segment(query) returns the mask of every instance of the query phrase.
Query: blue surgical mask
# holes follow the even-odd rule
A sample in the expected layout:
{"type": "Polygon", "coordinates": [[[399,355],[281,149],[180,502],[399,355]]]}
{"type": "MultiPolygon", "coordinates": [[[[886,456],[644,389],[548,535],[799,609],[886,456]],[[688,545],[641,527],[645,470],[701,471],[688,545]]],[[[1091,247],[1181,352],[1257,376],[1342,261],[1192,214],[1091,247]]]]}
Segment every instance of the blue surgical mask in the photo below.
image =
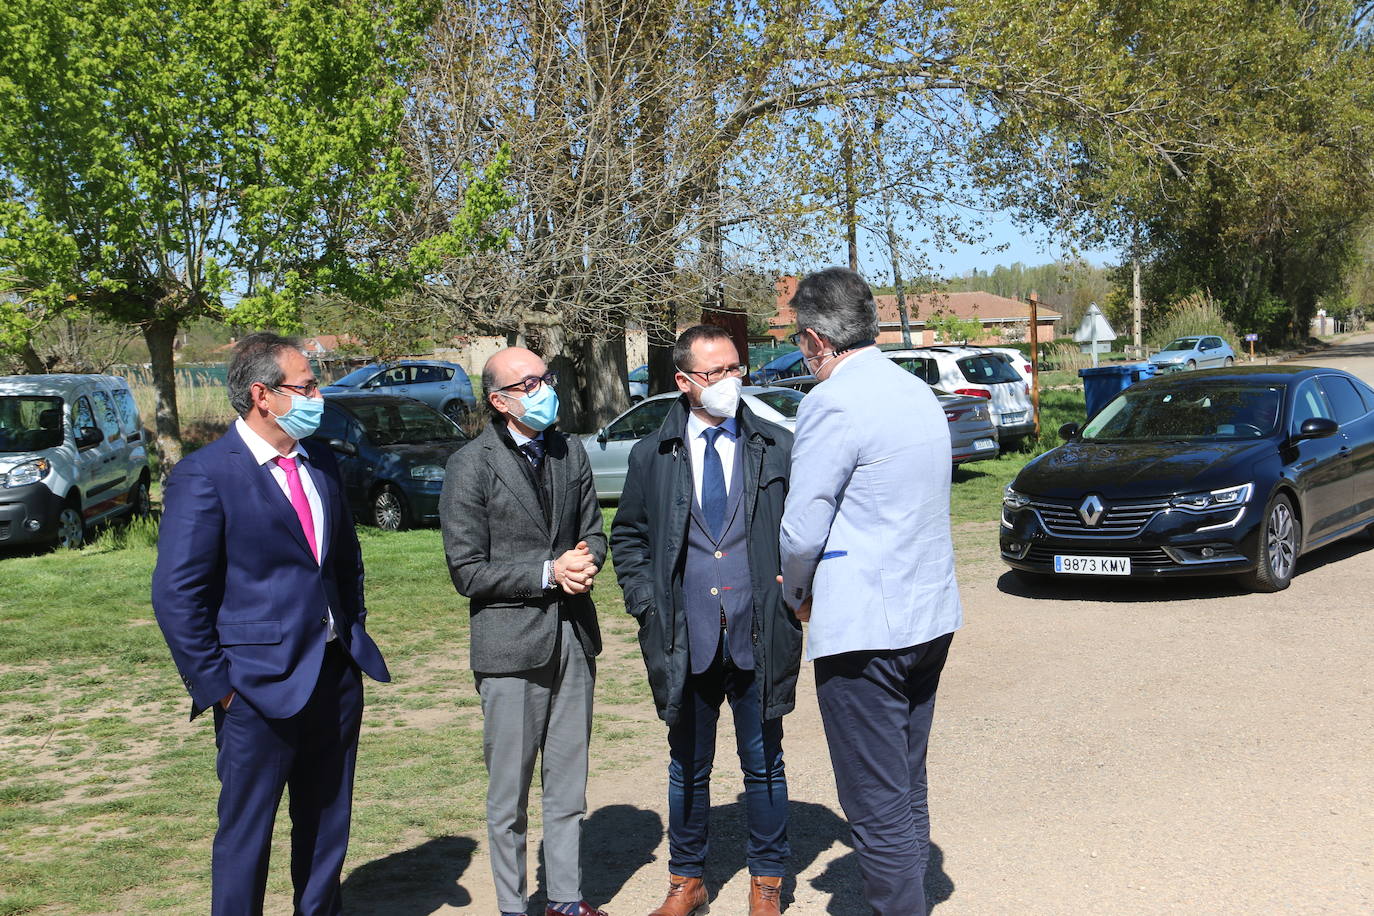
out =
{"type": "Polygon", "coordinates": [[[516,419],[526,426],[536,431],[543,431],[557,420],[559,409],[559,401],[555,388],[544,383],[536,392],[517,399],[524,408],[524,414],[516,419]]]}
{"type": "Polygon", "coordinates": [[[291,406],[286,413],[279,415],[273,414],[279,426],[292,438],[298,440],[303,439],[311,435],[318,429],[324,409],[324,398],[313,398],[300,395],[291,395],[291,406]]]}

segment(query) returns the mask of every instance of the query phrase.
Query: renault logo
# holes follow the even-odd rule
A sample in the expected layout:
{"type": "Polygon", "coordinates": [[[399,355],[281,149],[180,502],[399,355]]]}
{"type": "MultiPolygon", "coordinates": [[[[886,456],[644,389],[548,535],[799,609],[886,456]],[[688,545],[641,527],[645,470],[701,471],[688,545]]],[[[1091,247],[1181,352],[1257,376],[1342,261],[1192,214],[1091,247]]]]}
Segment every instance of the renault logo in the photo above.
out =
{"type": "Polygon", "coordinates": [[[1078,509],[1078,513],[1086,526],[1095,527],[1102,517],[1104,512],[1104,505],[1098,496],[1094,494],[1086,497],[1078,509]]]}

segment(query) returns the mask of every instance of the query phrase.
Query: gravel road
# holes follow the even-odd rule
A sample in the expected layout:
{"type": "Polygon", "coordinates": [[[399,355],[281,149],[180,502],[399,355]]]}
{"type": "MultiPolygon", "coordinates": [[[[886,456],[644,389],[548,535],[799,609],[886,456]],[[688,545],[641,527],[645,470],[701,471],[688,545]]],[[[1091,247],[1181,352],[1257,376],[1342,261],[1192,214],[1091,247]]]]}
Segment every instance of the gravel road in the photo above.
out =
{"type": "MultiPolygon", "coordinates": [[[[1374,913],[1374,590],[1374,541],[1358,537],[1305,557],[1289,590],[1271,595],[1248,595],[1227,580],[1166,584],[1069,582],[1031,589],[1008,575],[997,557],[995,520],[957,532],[966,626],[956,637],[940,691],[930,755],[933,855],[929,886],[938,916],[967,914],[1374,913]]],[[[648,724],[644,741],[663,748],[662,761],[594,774],[585,852],[586,894],[613,916],[644,916],[661,901],[666,878],[666,746],[660,726],[648,724]]],[[[791,914],[866,914],[816,709],[810,665],[804,666],[797,711],[786,719],[785,747],[791,797],[795,884],[789,884],[791,914]]],[[[708,874],[716,914],[745,913],[744,835],[732,736],[724,729],[719,744],[712,854],[708,874]]],[[[496,913],[482,835],[460,879],[464,907],[442,906],[432,912],[496,913]]],[[[1374,384],[1374,334],[1300,361],[1343,367],[1374,384]]]]}

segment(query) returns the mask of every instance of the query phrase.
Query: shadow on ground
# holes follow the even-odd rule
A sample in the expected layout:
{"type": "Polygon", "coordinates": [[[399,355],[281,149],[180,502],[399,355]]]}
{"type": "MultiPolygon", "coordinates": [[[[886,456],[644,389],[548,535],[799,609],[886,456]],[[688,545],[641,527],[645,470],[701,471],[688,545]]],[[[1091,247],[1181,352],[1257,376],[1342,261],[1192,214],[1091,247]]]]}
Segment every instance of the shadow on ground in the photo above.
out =
{"type": "Polygon", "coordinates": [[[374,916],[427,916],[443,906],[464,907],[472,903],[472,895],[458,882],[470,864],[477,844],[472,838],[446,836],[429,840],[419,846],[366,863],[353,871],[343,883],[343,897],[347,913],[374,916]]]}
{"type": "MultiPolygon", "coordinates": [[[[864,900],[861,876],[852,847],[848,823],[828,806],[792,800],[789,805],[788,831],[792,852],[788,867],[793,876],[811,868],[815,861],[839,842],[847,852],[829,863],[821,874],[808,880],[814,889],[830,896],[825,912],[834,916],[870,916],[872,910],[864,900]]],[[[747,829],[745,825],[744,797],[740,795],[734,804],[714,806],[711,813],[711,846],[706,865],[707,886],[714,893],[746,868],[747,829]]],[[[954,884],[943,871],[943,852],[933,844],[925,883],[928,902],[931,906],[950,898],[954,884]]],[[[738,900],[713,900],[713,909],[722,912],[744,912],[747,901],[742,897],[738,900]]],[[[783,907],[802,914],[792,906],[795,897],[796,879],[790,876],[784,883],[783,907]]],[[[663,884],[666,890],[666,862],[663,884]]]]}

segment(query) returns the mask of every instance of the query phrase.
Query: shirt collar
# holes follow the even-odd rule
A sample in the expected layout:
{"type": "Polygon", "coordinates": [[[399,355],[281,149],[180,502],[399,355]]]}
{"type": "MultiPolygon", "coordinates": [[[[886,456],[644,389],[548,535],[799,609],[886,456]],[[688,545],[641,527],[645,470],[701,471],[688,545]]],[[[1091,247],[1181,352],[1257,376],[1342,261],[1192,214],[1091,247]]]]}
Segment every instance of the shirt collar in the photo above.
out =
{"type": "MultiPolygon", "coordinates": [[[[686,439],[691,441],[701,436],[704,431],[712,427],[698,417],[695,411],[689,410],[686,426],[686,439]]],[[[736,417],[726,418],[719,427],[732,439],[738,439],[738,425],[736,417]]]]}
{"type": "Polygon", "coordinates": [[[299,457],[308,460],[309,456],[301,442],[296,442],[291,451],[282,457],[275,447],[270,444],[254,430],[240,417],[234,422],[234,428],[244,442],[257,464],[265,465],[279,457],[295,458],[299,457]]]}
{"type": "Polygon", "coordinates": [[[827,378],[833,378],[835,375],[844,370],[853,362],[861,358],[861,355],[871,351],[877,352],[877,345],[871,345],[854,351],[848,351],[854,354],[842,360],[836,365],[827,378]]]}
{"type": "Polygon", "coordinates": [[[523,434],[512,425],[507,422],[505,427],[511,438],[517,448],[535,439],[543,439],[543,431],[541,431],[533,437],[528,437],[523,434]]]}

